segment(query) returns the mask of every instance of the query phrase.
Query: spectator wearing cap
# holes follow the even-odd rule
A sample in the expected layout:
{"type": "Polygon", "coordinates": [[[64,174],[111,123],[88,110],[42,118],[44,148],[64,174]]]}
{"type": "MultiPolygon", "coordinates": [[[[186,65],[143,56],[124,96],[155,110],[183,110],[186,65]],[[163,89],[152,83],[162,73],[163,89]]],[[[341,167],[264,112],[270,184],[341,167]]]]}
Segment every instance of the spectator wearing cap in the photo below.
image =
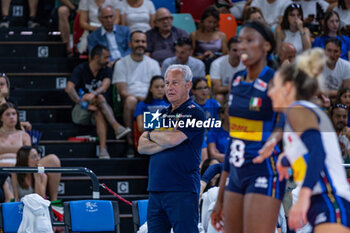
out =
{"type": "Polygon", "coordinates": [[[175,52],[173,46],[174,42],[181,38],[186,37],[188,38],[189,36],[186,31],[180,29],[173,26],[173,18],[170,13],[168,9],[164,8],[159,8],[156,12],[154,23],[156,27],[146,32],[147,38],[147,46],[146,55],[148,55],[159,62],[160,65],[167,58],[174,56],[175,52]]]}
{"type": "Polygon", "coordinates": [[[190,39],[185,37],[184,37],[175,42],[175,50],[176,56],[170,57],[164,60],[161,67],[161,73],[164,77],[165,72],[170,65],[176,64],[180,64],[189,66],[192,72],[193,76],[193,77],[197,78],[198,77],[205,77],[205,67],[204,63],[200,60],[196,58],[192,57],[193,51],[192,43],[190,39]]]}

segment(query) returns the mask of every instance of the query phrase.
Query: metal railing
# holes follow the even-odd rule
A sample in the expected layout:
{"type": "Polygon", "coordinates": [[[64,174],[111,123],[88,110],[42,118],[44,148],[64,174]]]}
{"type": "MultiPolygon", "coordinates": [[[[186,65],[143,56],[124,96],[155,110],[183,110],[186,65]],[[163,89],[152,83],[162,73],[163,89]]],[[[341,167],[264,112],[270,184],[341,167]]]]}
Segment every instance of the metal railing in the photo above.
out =
{"type": "Polygon", "coordinates": [[[97,177],[93,171],[87,168],[83,167],[59,167],[61,168],[55,167],[0,167],[0,173],[55,173],[76,174],[84,174],[88,176],[89,176],[92,181],[92,198],[95,199],[100,199],[99,182],[97,177]]]}

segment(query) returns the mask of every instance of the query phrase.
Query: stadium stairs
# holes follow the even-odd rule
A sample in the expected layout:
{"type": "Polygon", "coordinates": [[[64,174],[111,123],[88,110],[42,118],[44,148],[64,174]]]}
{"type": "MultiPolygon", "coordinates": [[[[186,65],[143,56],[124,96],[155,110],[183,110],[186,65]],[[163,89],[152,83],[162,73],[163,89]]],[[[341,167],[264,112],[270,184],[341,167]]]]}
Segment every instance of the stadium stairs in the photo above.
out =
{"type": "MultiPolygon", "coordinates": [[[[129,158],[125,156],[125,140],[115,140],[113,132],[109,128],[108,137],[108,149],[112,157],[110,160],[98,159],[96,155],[98,143],[94,142],[76,142],[68,141],[68,138],[80,135],[89,135],[96,136],[96,132],[93,127],[83,127],[72,124],[71,113],[72,103],[64,91],[67,79],[75,66],[81,61],[76,58],[67,58],[65,52],[65,46],[60,40],[60,35],[45,28],[31,29],[16,26],[8,29],[0,29],[0,72],[4,72],[9,76],[11,84],[10,95],[18,100],[20,119],[30,121],[34,129],[42,132],[40,147],[44,154],[54,153],[61,159],[62,167],[86,167],[95,172],[99,179],[100,183],[104,183],[111,189],[129,201],[148,198],[147,188],[148,160],[142,157],[129,158]]],[[[66,200],[92,199],[91,182],[88,177],[76,175],[62,175],[59,191],[59,199],[66,200]]],[[[131,207],[118,199],[121,216],[121,233],[127,233],[133,232],[131,207]]],[[[101,199],[118,200],[101,187],[101,199]]]]}

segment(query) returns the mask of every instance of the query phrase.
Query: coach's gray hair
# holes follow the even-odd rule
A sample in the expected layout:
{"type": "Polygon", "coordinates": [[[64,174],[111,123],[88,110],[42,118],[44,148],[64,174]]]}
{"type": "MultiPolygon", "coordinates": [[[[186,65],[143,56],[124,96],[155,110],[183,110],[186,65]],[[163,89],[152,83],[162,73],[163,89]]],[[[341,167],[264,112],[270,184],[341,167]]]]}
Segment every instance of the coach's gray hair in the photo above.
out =
{"type": "Polygon", "coordinates": [[[192,81],[192,79],[193,75],[191,70],[189,66],[185,65],[177,64],[172,64],[174,65],[170,65],[167,69],[164,76],[166,78],[168,72],[174,70],[178,70],[182,71],[183,75],[182,76],[185,82],[186,81],[192,81]]]}
{"type": "Polygon", "coordinates": [[[98,9],[98,17],[101,17],[101,13],[102,9],[107,8],[107,7],[112,9],[113,11],[114,16],[115,14],[115,9],[112,5],[104,3],[104,4],[101,5],[98,9]]]}

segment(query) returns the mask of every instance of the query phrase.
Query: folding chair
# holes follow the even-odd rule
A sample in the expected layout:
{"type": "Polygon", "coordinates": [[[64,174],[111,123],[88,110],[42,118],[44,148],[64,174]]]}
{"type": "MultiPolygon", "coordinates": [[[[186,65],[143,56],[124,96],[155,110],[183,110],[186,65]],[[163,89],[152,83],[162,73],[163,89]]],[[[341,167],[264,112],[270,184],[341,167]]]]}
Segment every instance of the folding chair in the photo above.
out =
{"type": "Polygon", "coordinates": [[[197,29],[194,21],[192,15],[187,13],[181,13],[179,14],[172,14],[173,18],[173,26],[184,30],[189,34],[197,29]]]}
{"type": "Polygon", "coordinates": [[[117,201],[99,200],[82,200],[80,201],[72,201],[64,203],[64,216],[65,232],[103,232],[107,231],[120,233],[120,228],[119,209],[117,201]]]}
{"type": "Polygon", "coordinates": [[[22,202],[12,202],[8,203],[4,203],[0,204],[0,215],[1,213],[0,222],[0,229],[5,233],[16,233],[19,227],[22,220],[23,210],[24,206],[22,202]]]}
{"type": "Polygon", "coordinates": [[[132,204],[133,223],[134,227],[134,233],[136,233],[140,227],[141,226],[147,221],[147,213],[148,203],[148,199],[144,200],[137,200],[132,202],[133,206],[132,204]]]}
{"type": "Polygon", "coordinates": [[[168,9],[170,12],[171,13],[175,13],[176,11],[176,9],[175,0],[152,0],[153,4],[154,4],[156,9],[163,7],[168,9]]]}
{"type": "Polygon", "coordinates": [[[236,35],[237,28],[237,24],[236,20],[232,14],[220,14],[219,26],[219,30],[226,34],[227,40],[236,35]]]}

